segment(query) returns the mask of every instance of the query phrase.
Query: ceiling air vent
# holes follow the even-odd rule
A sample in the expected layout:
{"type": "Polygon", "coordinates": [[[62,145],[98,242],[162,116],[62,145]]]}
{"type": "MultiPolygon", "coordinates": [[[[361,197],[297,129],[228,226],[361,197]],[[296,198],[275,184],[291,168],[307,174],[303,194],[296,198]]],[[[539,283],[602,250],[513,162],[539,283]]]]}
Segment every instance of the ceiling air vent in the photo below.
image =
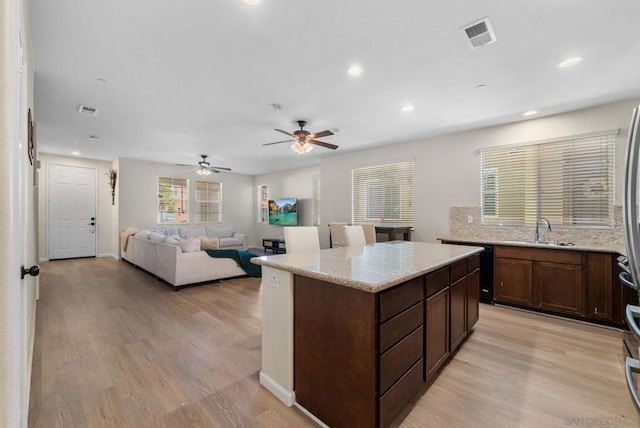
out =
{"type": "Polygon", "coordinates": [[[471,48],[474,49],[485,46],[494,42],[497,40],[491,24],[488,17],[486,17],[467,25],[462,28],[465,32],[471,48]]]}
{"type": "Polygon", "coordinates": [[[98,109],[96,108],[91,107],[83,105],[79,105],[78,110],[81,113],[93,116],[96,116],[98,112],[98,109]]]}

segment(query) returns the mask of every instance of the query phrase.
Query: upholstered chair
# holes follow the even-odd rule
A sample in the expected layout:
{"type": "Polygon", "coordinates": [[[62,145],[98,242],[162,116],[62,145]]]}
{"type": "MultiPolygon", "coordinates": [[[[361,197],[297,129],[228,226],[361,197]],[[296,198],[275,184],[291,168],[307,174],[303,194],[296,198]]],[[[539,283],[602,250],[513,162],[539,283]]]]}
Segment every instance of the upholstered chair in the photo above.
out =
{"type": "Polygon", "coordinates": [[[377,242],[375,226],[373,223],[363,223],[359,224],[362,226],[364,232],[366,244],[374,244],[377,242]]]}
{"type": "Polygon", "coordinates": [[[342,247],[346,246],[346,237],[344,232],[343,227],[348,224],[344,222],[330,222],[329,225],[330,229],[330,233],[331,247],[333,248],[338,247],[342,247]]]}
{"type": "Polygon", "coordinates": [[[366,245],[366,241],[363,227],[360,225],[356,225],[352,226],[342,226],[346,237],[346,246],[362,246],[366,245]]]}
{"type": "Polygon", "coordinates": [[[319,236],[317,227],[309,226],[311,227],[283,227],[287,255],[288,254],[304,252],[320,251],[319,236]]]}

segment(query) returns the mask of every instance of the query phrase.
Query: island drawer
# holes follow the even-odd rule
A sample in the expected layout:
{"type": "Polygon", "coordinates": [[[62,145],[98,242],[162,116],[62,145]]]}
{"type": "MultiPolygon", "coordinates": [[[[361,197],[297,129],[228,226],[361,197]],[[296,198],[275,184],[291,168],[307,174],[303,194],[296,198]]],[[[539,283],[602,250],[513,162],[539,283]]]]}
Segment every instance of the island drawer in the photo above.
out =
{"type": "Polygon", "coordinates": [[[451,265],[450,270],[450,283],[454,283],[463,278],[467,275],[467,259],[465,259],[455,263],[451,265]]]}
{"type": "Polygon", "coordinates": [[[424,299],[424,280],[422,276],[408,281],[381,293],[380,298],[380,322],[384,322],[420,301],[424,299]]]}
{"type": "Polygon", "coordinates": [[[423,358],[424,330],[422,325],[386,352],[380,356],[380,392],[383,393],[401,377],[409,369],[414,365],[417,360],[423,358]]]}
{"type": "Polygon", "coordinates": [[[407,373],[380,398],[380,411],[379,426],[384,427],[388,427],[402,411],[406,405],[425,385],[423,376],[424,370],[424,360],[420,359],[407,373]]]}
{"type": "Polygon", "coordinates": [[[419,326],[423,325],[424,321],[424,302],[420,301],[419,303],[390,319],[380,326],[380,353],[383,353],[419,326]]]}
{"type": "Polygon", "coordinates": [[[450,271],[449,267],[447,267],[430,273],[426,275],[426,298],[436,293],[450,285],[450,271]]]}
{"type": "Polygon", "coordinates": [[[497,258],[503,258],[520,259],[524,260],[559,263],[582,265],[582,252],[578,251],[561,249],[537,248],[533,248],[512,246],[496,246],[494,250],[494,256],[497,258]]]}
{"type": "Polygon", "coordinates": [[[480,268],[480,257],[479,253],[469,257],[468,260],[468,272],[470,273],[480,268]]]}

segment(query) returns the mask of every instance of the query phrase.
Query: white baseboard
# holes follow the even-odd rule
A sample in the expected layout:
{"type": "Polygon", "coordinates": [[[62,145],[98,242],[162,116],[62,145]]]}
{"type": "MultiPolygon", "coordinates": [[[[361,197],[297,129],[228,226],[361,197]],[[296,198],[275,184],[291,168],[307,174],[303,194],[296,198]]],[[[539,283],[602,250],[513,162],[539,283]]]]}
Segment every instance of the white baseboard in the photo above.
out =
{"type": "Polygon", "coordinates": [[[293,406],[295,403],[295,391],[290,391],[285,388],[266,374],[261,370],[259,374],[259,380],[262,385],[275,396],[281,401],[289,407],[293,406]]]}
{"type": "Polygon", "coordinates": [[[49,259],[47,258],[39,258],[39,263],[45,263],[49,261],[49,259]]]}
{"type": "Polygon", "coordinates": [[[103,254],[98,254],[96,257],[100,258],[105,257],[110,257],[116,260],[120,260],[120,257],[119,257],[112,253],[101,253],[103,254]]]}

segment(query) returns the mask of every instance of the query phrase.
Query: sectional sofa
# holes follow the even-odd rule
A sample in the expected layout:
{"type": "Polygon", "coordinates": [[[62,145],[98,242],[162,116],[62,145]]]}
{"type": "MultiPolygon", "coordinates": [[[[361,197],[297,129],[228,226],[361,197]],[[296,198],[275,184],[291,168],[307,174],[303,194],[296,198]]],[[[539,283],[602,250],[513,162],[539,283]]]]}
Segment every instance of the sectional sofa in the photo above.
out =
{"type": "Polygon", "coordinates": [[[232,227],[222,227],[154,226],[147,228],[128,228],[121,236],[121,254],[122,258],[162,279],[178,290],[181,286],[239,276],[243,276],[247,274],[234,259],[210,257],[204,250],[217,248],[246,250],[248,237],[244,234],[235,232],[232,227]]]}

